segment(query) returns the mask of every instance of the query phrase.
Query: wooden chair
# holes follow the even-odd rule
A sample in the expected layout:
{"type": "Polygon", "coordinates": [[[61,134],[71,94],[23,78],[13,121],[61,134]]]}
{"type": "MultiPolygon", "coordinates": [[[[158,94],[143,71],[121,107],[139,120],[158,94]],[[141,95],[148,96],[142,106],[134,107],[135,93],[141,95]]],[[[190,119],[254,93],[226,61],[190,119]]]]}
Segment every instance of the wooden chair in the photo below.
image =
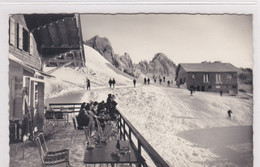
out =
{"type": "Polygon", "coordinates": [[[70,167],[69,158],[69,150],[67,149],[65,149],[53,152],[47,150],[49,149],[47,148],[43,133],[40,133],[36,138],[36,140],[38,147],[42,164],[43,167],[48,166],[50,166],[60,164],[64,164],[67,166],[65,167],[70,167]]]}
{"type": "MultiPolygon", "coordinates": [[[[72,120],[73,120],[73,124],[74,128],[73,133],[71,139],[72,141],[74,137],[74,143],[75,145],[75,141],[77,137],[79,132],[82,131],[86,131],[86,128],[84,127],[79,127],[76,117],[73,117],[72,120]]],[[[85,143],[85,141],[82,142],[85,143]]]]}

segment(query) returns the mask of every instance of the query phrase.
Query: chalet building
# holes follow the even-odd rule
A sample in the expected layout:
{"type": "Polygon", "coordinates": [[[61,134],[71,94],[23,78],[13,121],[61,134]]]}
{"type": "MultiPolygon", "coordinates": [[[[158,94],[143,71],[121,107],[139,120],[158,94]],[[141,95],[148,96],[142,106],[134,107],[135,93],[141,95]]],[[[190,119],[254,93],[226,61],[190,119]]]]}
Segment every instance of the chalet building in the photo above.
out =
{"type": "Polygon", "coordinates": [[[44,125],[44,77],[49,76],[43,72],[43,65],[45,64],[51,66],[60,66],[65,64],[69,65],[82,67],[85,63],[80,26],[79,16],[72,14],[46,14],[23,15],[19,14],[17,15],[11,15],[9,18],[9,109],[10,131],[10,142],[21,141],[23,136],[29,133],[31,138],[33,135],[33,131],[37,126],[38,131],[43,131],[44,125]]]}
{"type": "Polygon", "coordinates": [[[188,89],[193,89],[199,91],[219,92],[236,94],[238,89],[238,69],[231,64],[229,63],[223,63],[217,62],[215,63],[183,63],[179,64],[176,70],[176,76],[175,80],[177,84],[181,85],[185,85],[188,89]]]}

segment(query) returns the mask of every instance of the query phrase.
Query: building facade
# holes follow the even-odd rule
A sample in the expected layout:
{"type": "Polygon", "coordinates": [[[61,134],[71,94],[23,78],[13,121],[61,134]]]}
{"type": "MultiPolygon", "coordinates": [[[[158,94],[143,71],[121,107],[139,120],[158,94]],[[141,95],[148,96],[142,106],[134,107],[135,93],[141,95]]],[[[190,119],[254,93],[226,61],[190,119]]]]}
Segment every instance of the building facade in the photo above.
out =
{"type": "Polygon", "coordinates": [[[44,78],[50,76],[43,72],[43,66],[60,66],[67,65],[81,67],[85,65],[85,60],[80,25],[79,15],[71,14],[38,14],[26,15],[18,14],[9,16],[9,98],[9,109],[10,131],[10,142],[21,141],[24,135],[28,135],[32,138],[35,130],[43,131],[44,127],[44,78]]]}
{"type": "Polygon", "coordinates": [[[17,141],[22,140],[23,135],[28,134],[33,134],[33,130],[37,127],[38,131],[43,129],[44,103],[44,77],[42,74],[42,64],[39,52],[38,51],[37,44],[32,32],[28,28],[25,19],[23,15],[12,15],[9,19],[9,87],[9,109],[10,131],[10,141],[17,141]]]}
{"type": "Polygon", "coordinates": [[[177,84],[181,85],[185,85],[187,89],[193,89],[197,91],[201,91],[218,92],[222,91],[224,93],[237,94],[238,88],[238,69],[229,63],[223,63],[217,62],[215,63],[182,63],[178,65],[176,72],[176,77],[175,79],[177,84]]]}

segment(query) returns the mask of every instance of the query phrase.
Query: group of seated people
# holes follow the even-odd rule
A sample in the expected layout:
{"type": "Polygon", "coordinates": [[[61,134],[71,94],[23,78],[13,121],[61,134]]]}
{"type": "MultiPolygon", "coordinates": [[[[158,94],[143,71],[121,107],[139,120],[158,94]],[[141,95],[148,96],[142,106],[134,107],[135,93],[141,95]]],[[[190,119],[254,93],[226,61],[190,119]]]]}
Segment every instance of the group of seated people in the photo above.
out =
{"type": "MultiPolygon", "coordinates": [[[[118,114],[118,112],[116,108],[117,103],[115,101],[115,96],[109,93],[106,104],[104,101],[103,101],[99,103],[96,100],[95,102],[91,101],[89,103],[83,102],[80,109],[78,116],[76,118],[78,123],[78,127],[81,128],[87,127],[91,130],[93,127],[97,126],[97,119],[100,118],[109,118],[109,120],[114,120],[117,118],[118,114]]],[[[100,123],[102,123],[103,119],[99,119],[100,123]]]]}
{"type": "Polygon", "coordinates": [[[87,142],[88,148],[93,148],[94,146],[93,138],[91,138],[95,136],[95,127],[99,128],[97,123],[100,123],[102,129],[103,128],[104,128],[105,123],[103,122],[108,121],[112,121],[117,120],[118,116],[118,112],[116,108],[117,103],[115,101],[115,96],[111,94],[109,94],[106,103],[103,101],[99,103],[95,101],[96,102],[90,101],[89,103],[83,102],[80,109],[78,116],[76,117],[78,124],[78,128],[80,129],[84,129],[86,133],[87,142]]]}

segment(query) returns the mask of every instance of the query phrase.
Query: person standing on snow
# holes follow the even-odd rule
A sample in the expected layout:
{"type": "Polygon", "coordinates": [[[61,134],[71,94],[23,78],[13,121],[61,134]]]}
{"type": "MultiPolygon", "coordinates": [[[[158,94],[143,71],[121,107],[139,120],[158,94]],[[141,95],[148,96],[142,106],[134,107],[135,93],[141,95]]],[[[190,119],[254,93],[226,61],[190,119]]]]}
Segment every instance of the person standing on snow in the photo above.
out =
{"type": "Polygon", "coordinates": [[[144,78],[144,84],[146,84],[146,78],[144,78]]]}
{"type": "Polygon", "coordinates": [[[114,88],[116,83],[114,77],[112,81],[113,88],[114,88]]]}
{"type": "Polygon", "coordinates": [[[227,111],[228,115],[228,118],[231,119],[231,117],[232,111],[230,110],[227,111]]]}
{"type": "Polygon", "coordinates": [[[150,79],[149,78],[147,80],[149,86],[150,82],[150,79]]]}
{"type": "Polygon", "coordinates": [[[86,82],[87,82],[87,90],[90,90],[90,80],[88,78],[86,82]]]}
{"type": "Polygon", "coordinates": [[[110,87],[110,89],[112,85],[112,81],[110,77],[109,83],[108,81],[110,87]]]}
{"type": "Polygon", "coordinates": [[[223,93],[221,89],[220,91],[220,96],[222,96],[222,92],[223,93]]]}
{"type": "Polygon", "coordinates": [[[134,78],[133,82],[135,88],[136,85],[136,80],[134,78]]]}
{"type": "Polygon", "coordinates": [[[193,89],[191,88],[190,88],[190,95],[191,97],[193,93],[193,89]]]}
{"type": "Polygon", "coordinates": [[[161,77],[159,80],[159,81],[161,85],[162,80],[161,77]]]}

